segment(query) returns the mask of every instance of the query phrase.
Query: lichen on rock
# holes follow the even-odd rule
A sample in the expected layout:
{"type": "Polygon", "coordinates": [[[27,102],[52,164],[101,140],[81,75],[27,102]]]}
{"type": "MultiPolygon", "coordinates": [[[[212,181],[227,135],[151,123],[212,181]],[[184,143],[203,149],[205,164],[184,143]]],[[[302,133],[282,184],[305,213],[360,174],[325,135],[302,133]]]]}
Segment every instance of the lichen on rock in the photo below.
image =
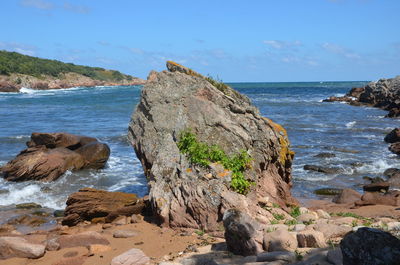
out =
{"type": "Polygon", "coordinates": [[[150,191],[149,197],[154,212],[161,223],[173,227],[188,227],[207,230],[218,230],[225,210],[236,207],[253,216],[257,214],[271,215],[258,204],[258,198],[268,197],[271,201],[284,207],[297,201],[290,195],[291,180],[291,163],[294,154],[290,150],[286,131],[279,125],[261,116],[257,108],[253,106],[248,98],[226,85],[228,93],[219,89],[203,76],[188,68],[172,62],[167,62],[168,71],[151,72],[142,91],[141,99],[131,119],[128,136],[142,165],[149,184],[150,191]],[[232,172],[214,162],[204,167],[191,162],[189,157],[178,149],[178,144],[181,133],[188,129],[195,135],[198,141],[209,146],[217,146],[230,158],[244,150],[251,158],[251,167],[244,171],[244,179],[254,183],[245,196],[231,189],[232,172]]]}

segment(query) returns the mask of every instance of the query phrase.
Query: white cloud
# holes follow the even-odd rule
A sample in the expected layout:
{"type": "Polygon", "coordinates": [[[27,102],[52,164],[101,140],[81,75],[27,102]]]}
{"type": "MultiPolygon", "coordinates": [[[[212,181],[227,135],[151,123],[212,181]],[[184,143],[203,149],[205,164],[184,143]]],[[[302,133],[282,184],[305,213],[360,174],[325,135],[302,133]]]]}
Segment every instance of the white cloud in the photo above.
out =
{"type": "Polygon", "coordinates": [[[336,44],[326,42],[322,44],[321,47],[328,52],[335,54],[340,55],[346,58],[351,59],[360,59],[361,57],[360,55],[346,48],[336,44]]]}
{"type": "Polygon", "coordinates": [[[292,42],[281,41],[277,40],[265,40],[262,42],[272,48],[280,50],[283,49],[292,48],[302,46],[302,44],[301,42],[297,40],[292,42]]]}
{"type": "Polygon", "coordinates": [[[88,14],[90,12],[90,8],[86,6],[82,5],[74,5],[68,2],[65,2],[63,6],[63,9],[69,11],[76,13],[84,14],[88,14]]]}
{"type": "Polygon", "coordinates": [[[49,10],[54,8],[54,5],[50,2],[43,0],[23,0],[19,3],[22,3],[20,4],[27,7],[31,7],[44,10],[49,10]]]}
{"type": "Polygon", "coordinates": [[[31,56],[34,56],[36,53],[37,47],[35,46],[18,43],[12,42],[0,42],[0,50],[3,49],[3,50],[14,51],[23,54],[31,56]]]}

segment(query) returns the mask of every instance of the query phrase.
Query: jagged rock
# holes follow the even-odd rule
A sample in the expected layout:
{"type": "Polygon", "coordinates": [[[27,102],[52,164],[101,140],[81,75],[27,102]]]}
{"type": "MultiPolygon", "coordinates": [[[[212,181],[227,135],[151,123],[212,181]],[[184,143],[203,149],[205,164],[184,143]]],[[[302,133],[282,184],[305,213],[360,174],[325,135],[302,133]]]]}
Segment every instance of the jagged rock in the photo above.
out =
{"type": "Polygon", "coordinates": [[[225,230],[225,238],[228,250],[235,254],[239,255],[248,256],[256,255],[262,251],[262,233],[260,226],[258,223],[245,213],[239,211],[234,209],[226,210],[223,217],[223,222],[225,230]]]}
{"type": "Polygon", "coordinates": [[[361,199],[362,194],[352,189],[343,189],[343,191],[337,196],[332,201],[338,204],[346,204],[353,203],[361,199]]]}
{"type": "Polygon", "coordinates": [[[0,237],[0,259],[6,259],[14,257],[23,258],[28,258],[35,259],[39,258],[43,256],[45,252],[45,246],[41,244],[30,243],[25,239],[21,237],[0,237]]]}
{"type": "Polygon", "coordinates": [[[304,170],[314,171],[329,174],[336,174],[342,172],[342,169],[338,168],[333,168],[325,167],[314,165],[306,165],[302,168],[304,168],[304,170]]]}
{"type": "Polygon", "coordinates": [[[111,265],[142,265],[149,264],[150,262],[150,258],[143,253],[140,249],[133,248],[125,252],[120,255],[113,258],[111,262],[111,265]]]}
{"type": "Polygon", "coordinates": [[[396,265],[400,264],[400,240],[388,233],[377,229],[367,228],[361,228],[356,231],[358,232],[351,233],[344,237],[340,244],[343,256],[343,265],[396,265]]]}
{"type": "Polygon", "coordinates": [[[15,158],[2,167],[3,177],[9,181],[25,181],[29,180],[52,181],[57,179],[68,170],[79,170],[85,168],[103,168],[110,154],[110,149],[106,144],[100,143],[94,138],[83,136],[79,136],[66,133],[32,133],[31,139],[27,144],[28,148],[24,150],[15,158]]]}
{"type": "Polygon", "coordinates": [[[393,129],[390,133],[385,136],[384,140],[385,142],[390,143],[400,142],[400,129],[398,128],[394,128],[396,129],[393,129]]]}
{"type": "Polygon", "coordinates": [[[89,188],[84,188],[75,193],[71,194],[66,202],[67,206],[65,210],[65,216],[61,224],[71,226],[86,220],[90,221],[94,218],[105,217],[105,221],[111,222],[112,221],[119,216],[130,216],[133,214],[140,214],[145,206],[144,199],[138,199],[135,194],[131,194],[119,192],[111,192],[89,188]]]}
{"type": "Polygon", "coordinates": [[[283,205],[297,203],[290,193],[290,188],[292,184],[291,165],[294,153],[290,151],[288,139],[285,130],[279,125],[261,116],[256,108],[251,104],[249,99],[227,86],[213,82],[185,67],[169,62],[169,72],[151,72],[143,89],[141,99],[135,110],[130,122],[128,136],[142,165],[149,182],[150,192],[150,201],[155,215],[159,218],[159,222],[172,227],[187,227],[211,231],[218,230],[218,224],[225,210],[235,207],[246,211],[255,216],[257,211],[263,210],[257,203],[257,198],[269,196],[270,201],[283,205]],[[229,155],[233,155],[244,149],[252,157],[251,168],[244,172],[245,178],[255,182],[246,196],[239,194],[230,188],[231,174],[227,172],[213,176],[211,168],[203,167],[190,163],[187,157],[179,151],[177,145],[181,132],[191,129],[200,142],[218,146],[229,155]]]}

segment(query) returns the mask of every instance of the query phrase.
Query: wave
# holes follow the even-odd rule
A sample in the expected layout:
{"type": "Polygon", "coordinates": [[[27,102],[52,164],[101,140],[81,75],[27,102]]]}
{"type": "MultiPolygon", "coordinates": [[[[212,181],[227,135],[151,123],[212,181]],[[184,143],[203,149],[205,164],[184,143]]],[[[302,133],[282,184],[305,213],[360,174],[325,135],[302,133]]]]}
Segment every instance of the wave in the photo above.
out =
{"type": "Polygon", "coordinates": [[[356,121],[351,121],[353,122],[349,122],[345,124],[346,128],[352,128],[356,123],[356,121]]]}

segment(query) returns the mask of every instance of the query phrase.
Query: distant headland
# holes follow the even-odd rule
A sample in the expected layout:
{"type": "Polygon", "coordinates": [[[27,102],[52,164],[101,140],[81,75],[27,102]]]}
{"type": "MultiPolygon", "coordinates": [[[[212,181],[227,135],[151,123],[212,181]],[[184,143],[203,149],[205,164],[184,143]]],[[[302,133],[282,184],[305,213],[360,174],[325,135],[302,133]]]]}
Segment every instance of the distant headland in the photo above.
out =
{"type": "Polygon", "coordinates": [[[97,67],[93,67],[71,64],[73,63],[64,63],[60,61],[45,59],[24,55],[16,52],[0,51],[0,92],[19,92],[22,87],[24,87],[41,90],[52,89],[62,89],[74,87],[88,87],[105,85],[105,86],[128,85],[137,85],[144,84],[145,80],[139,78],[124,74],[118,71],[105,69],[97,67]]]}

